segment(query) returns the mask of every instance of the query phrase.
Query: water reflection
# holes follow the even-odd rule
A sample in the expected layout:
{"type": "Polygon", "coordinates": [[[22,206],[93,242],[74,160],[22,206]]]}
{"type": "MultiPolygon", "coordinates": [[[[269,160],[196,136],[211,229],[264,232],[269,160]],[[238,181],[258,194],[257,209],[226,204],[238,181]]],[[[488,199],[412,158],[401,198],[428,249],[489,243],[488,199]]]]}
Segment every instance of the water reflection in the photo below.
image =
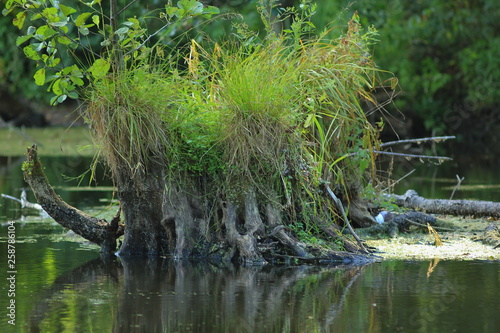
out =
{"type": "Polygon", "coordinates": [[[66,327],[78,324],[80,331],[151,332],[321,332],[331,324],[342,307],[349,288],[363,269],[359,267],[346,268],[342,267],[241,267],[233,266],[219,267],[205,263],[193,264],[169,260],[137,259],[125,259],[104,261],[100,259],[93,260],[56,279],[51,287],[43,293],[29,315],[29,330],[34,332],[45,331],[56,332],[61,331],[61,325],[66,327]],[[96,317],[104,311],[111,317],[96,317]],[[80,320],[90,316],[92,320],[80,320]]]}
{"type": "Polygon", "coordinates": [[[263,267],[217,266],[205,263],[193,264],[166,259],[160,260],[138,258],[114,259],[94,259],[71,271],[56,278],[52,285],[37,296],[24,327],[26,331],[37,332],[320,332],[498,332],[500,328],[498,293],[500,289],[499,262],[384,262],[361,267],[323,267],[303,266],[263,267]]]}

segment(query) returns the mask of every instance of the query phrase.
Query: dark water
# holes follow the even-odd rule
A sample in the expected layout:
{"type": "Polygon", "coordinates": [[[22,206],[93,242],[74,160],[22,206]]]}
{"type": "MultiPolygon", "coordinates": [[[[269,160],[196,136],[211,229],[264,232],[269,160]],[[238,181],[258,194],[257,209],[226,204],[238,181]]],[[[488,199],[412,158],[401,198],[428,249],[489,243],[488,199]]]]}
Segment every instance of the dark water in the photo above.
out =
{"type": "MultiPolygon", "coordinates": [[[[497,156],[485,155],[472,155],[470,150],[461,150],[455,147],[449,154],[445,153],[439,155],[453,158],[453,160],[444,162],[438,165],[430,160],[422,162],[413,159],[409,161],[399,159],[394,165],[391,174],[393,180],[403,179],[395,185],[394,193],[398,194],[402,194],[409,189],[414,189],[422,196],[427,198],[442,199],[464,199],[493,201],[500,202],[500,175],[498,171],[499,160],[497,156]],[[459,179],[463,180],[458,187],[459,179]],[[406,178],[402,178],[408,174],[406,178]]],[[[383,177],[387,176],[387,172],[381,171],[380,173],[383,177]]],[[[433,153],[427,153],[431,155],[436,155],[433,153]]],[[[387,166],[388,162],[382,165],[387,166]]]]}
{"type": "MultiPolygon", "coordinates": [[[[191,264],[169,260],[122,259],[114,258],[102,260],[95,249],[87,244],[61,238],[62,229],[50,223],[21,223],[16,226],[16,254],[15,297],[7,297],[9,285],[3,282],[1,290],[0,332],[500,332],[500,262],[444,261],[420,262],[388,261],[361,267],[324,267],[304,266],[260,267],[216,266],[208,264],[191,264]],[[8,308],[10,299],[15,299],[15,326],[9,325],[8,308]]],[[[3,268],[6,260],[5,242],[6,226],[1,229],[2,237],[0,256],[3,268]]],[[[3,281],[10,275],[2,268],[1,276],[3,281]]]]}
{"type": "MultiPolygon", "coordinates": [[[[388,261],[361,267],[321,267],[307,266],[259,267],[217,266],[206,264],[190,264],[164,259],[160,260],[100,258],[97,247],[70,235],[51,220],[22,213],[17,203],[0,198],[0,329],[0,332],[342,332],[500,332],[500,261],[444,261],[420,262],[388,261]],[[15,266],[10,269],[8,239],[15,234],[15,266]],[[9,324],[9,314],[15,314],[15,326],[9,324]],[[9,221],[17,221],[10,227],[9,221]]],[[[88,168],[91,159],[60,157],[43,158],[49,178],[63,198],[71,204],[98,214],[113,216],[115,211],[109,203],[113,198],[109,182],[102,180],[94,190],[73,190],[78,181],[69,181],[59,175],[77,176],[88,168]]],[[[24,185],[20,169],[23,158],[0,158],[0,192],[18,197],[24,185]]],[[[453,169],[446,174],[429,177],[429,169],[423,169],[418,176],[423,180],[414,182],[411,187],[429,197],[446,197],[451,192],[453,169]]],[[[469,168],[459,170],[471,184],[494,185],[494,173],[480,167],[477,171],[469,168]]],[[[458,191],[456,195],[486,200],[500,200],[495,188],[458,191]]],[[[28,192],[29,200],[34,201],[32,194],[28,192]]]]}

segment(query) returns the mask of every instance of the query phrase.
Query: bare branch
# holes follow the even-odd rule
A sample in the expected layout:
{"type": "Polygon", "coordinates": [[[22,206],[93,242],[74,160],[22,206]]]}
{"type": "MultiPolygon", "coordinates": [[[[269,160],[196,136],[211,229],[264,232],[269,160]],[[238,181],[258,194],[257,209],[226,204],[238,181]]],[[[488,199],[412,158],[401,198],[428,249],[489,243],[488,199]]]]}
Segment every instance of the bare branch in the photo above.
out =
{"type": "Polygon", "coordinates": [[[435,159],[440,160],[438,161],[452,160],[452,158],[443,156],[436,156],[424,155],[410,154],[391,152],[373,150],[374,153],[388,155],[405,157],[406,158],[435,159]]]}
{"type": "Polygon", "coordinates": [[[341,213],[345,223],[347,226],[349,230],[358,243],[360,247],[364,252],[365,253],[369,253],[369,252],[365,247],[362,242],[362,241],[358,236],[352,227],[347,217],[347,215],[340,200],[329,187],[328,185],[325,185],[327,191],[331,197],[334,201],[337,207],[341,213]]]}
{"type": "Polygon", "coordinates": [[[453,136],[441,136],[437,137],[429,137],[412,139],[400,140],[387,142],[380,144],[380,147],[385,147],[398,144],[411,143],[416,143],[420,144],[421,142],[432,141],[437,142],[446,140],[450,139],[454,139],[457,137],[453,136]]]}

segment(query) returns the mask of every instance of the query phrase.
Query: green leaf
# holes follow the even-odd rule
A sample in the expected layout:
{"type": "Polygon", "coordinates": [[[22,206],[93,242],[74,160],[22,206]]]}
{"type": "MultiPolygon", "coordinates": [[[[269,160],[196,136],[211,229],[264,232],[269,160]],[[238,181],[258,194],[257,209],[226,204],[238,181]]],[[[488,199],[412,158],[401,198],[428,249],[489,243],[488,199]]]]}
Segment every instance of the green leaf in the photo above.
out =
{"type": "Polygon", "coordinates": [[[100,21],[100,17],[97,15],[93,15],[92,18],[93,23],[97,26],[99,26],[100,21]]]}
{"type": "Polygon", "coordinates": [[[78,86],[82,86],[84,85],[84,81],[80,78],[75,76],[71,76],[70,79],[74,84],[78,86]]]}
{"type": "Polygon", "coordinates": [[[89,34],[89,30],[88,28],[84,26],[80,26],[79,28],[78,26],[78,31],[83,35],[85,36],[89,34]]]}
{"type": "Polygon", "coordinates": [[[63,91],[60,84],[61,82],[61,78],[55,80],[51,86],[48,88],[53,91],[54,94],[59,96],[59,95],[63,94],[63,91]]]}
{"type": "Polygon", "coordinates": [[[26,12],[22,11],[23,12],[19,12],[13,20],[13,25],[19,28],[20,29],[22,29],[23,26],[27,15],[26,12]]]}
{"type": "Polygon", "coordinates": [[[57,32],[46,25],[39,27],[36,31],[36,35],[40,35],[44,37],[44,38],[41,39],[46,39],[56,34],[57,32]]]}
{"type": "Polygon", "coordinates": [[[59,27],[65,27],[68,23],[67,21],[62,20],[62,21],[48,23],[52,26],[59,27]]]}
{"type": "MultiPolygon", "coordinates": [[[[41,17],[44,17],[50,23],[59,21],[60,19],[58,15],[58,9],[54,7],[46,7],[42,12],[41,17]]],[[[39,18],[36,14],[32,18],[33,21],[35,16],[37,18],[39,18]]]]}
{"type": "Polygon", "coordinates": [[[86,21],[92,14],[93,13],[87,12],[80,14],[75,21],[75,25],[79,27],[84,25],[86,21]]]}
{"type": "Polygon", "coordinates": [[[16,42],[16,46],[19,46],[30,39],[33,35],[24,35],[26,36],[21,36],[17,37],[16,42]]]}
{"type": "Polygon", "coordinates": [[[42,86],[45,82],[45,68],[41,68],[35,72],[34,77],[35,82],[38,86],[42,86]]]}
{"type": "Polygon", "coordinates": [[[214,6],[207,6],[203,11],[204,16],[205,18],[209,18],[213,15],[221,13],[220,12],[219,8],[218,8],[214,6]]]}
{"type": "Polygon", "coordinates": [[[57,66],[60,63],[61,59],[59,58],[52,58],[51,56],[52,59],[49,58],[49,61],[47,62],[47,66],[52,67],[52,68],[57,66]]]}
{"type": "Polygon", "coordinates": [[[56,105],[60,103],[61,103],[66,100],[67,96],[66,94],[60,94],[62,95],[57,95],[51,98],[50,103],[52,105],[56,105]]]}
{"type": "Polygon", "coordinates": [[[123,27],[121,28],[115,31],[117,32],[114,33],[119,34],[124,34],[128,32],[129,30],[129,28],[127,27],[123,27]]]}
{"type": "Polygon", "coordinates": [[[68,15],[72,14],[76,12],[76,9],[73,8],[62,4],[59,4],[59,7],[61,11],[62,11],[65,16],[70,16],[68,15]]]}
{"type": "Polygon", "coordinates": [[[35,60],[40,60],[41,58],[37,51],[36,51],[32,45],[29,45],[23,48],[24,55],[25,54],[28,58],[37,61],[35,60]]]}
{"type": "Polygon", "coordinates": [[[7,0],[5,4],[5,8],[7,9],[11,9],[12,5],[13,4],[15,0],[7,0]]]}
{"type": "Polygon", "coordinates": [[[107,61],[103,59],[97,59],[88,70],[92,75],[95,78],[100,79],[98,78],[103,78],[108,72],[110,68],[110,63],[107,61]]]}
{"type": "Polygon", "coordinates": [[[177,15],[177,13],[179,10],[179,8],[168,6],[165,9],[167,17],[170,18],[177,15]]]}
{"type": "Polygon", "coordinates": [[[67,45],[71,43],[72,42],[70,38],[63,36],[57,38],[57,42],[63,45],[67,45]]]}
{"type": "Polygon", "coordinates": [[[202,13],[203,11],[203,4],[199,2],[196,2],[189,10],[190,14],[193,15],[197,15],[202,13]]]}
{"type": "Polygon", "coordinates": [[[203,4],[200,2],[193,0],[181,0],[179,1],[178,1],[177,5],[182,11],[183,9],[182,14],[185,15],[194,15],[192,16],[198,15],[203,13],[203,4]]]}
{"type": "Polygon", "coordinates": [[[46,43],[42,42],[38,43],[35,43],[31,44],[31,47],[38,53],[44,48],[46,47],[46,43]]]}
{"type": "Polygon", "coordinates": [[[67,95],[65,94],[58,96],[57,101],[59,103],[61,103],[65,101],[67,97],[67,95]]]}
{"type": "Polygon", "coordinates": [[[136,28],[136,29],[140,28],[140,23],[138,19],[134,18],[127,18],[128,22],[123,23],[126,24],[132,23],[132,27],[136,28]]]}

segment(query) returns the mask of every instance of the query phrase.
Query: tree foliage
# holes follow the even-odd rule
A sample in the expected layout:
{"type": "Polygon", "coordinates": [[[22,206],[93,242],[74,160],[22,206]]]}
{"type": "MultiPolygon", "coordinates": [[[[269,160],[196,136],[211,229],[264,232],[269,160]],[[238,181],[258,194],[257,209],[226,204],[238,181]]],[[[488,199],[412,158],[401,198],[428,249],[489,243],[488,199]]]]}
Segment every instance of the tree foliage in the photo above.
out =
{"type": "MultiPolygon", "coordinates": [[[[494,78],[498,77],[498,45],[496,33],[500,28],[497,18],[500,14],[500,7],[498,1],[491,0],[450,2],[446,1],[422,1],[411,3],[398,0],[384,1],[335,1],[317,0],[320,9],[310,21],[320,30],[333,20],[339,25],[350,17],[354,9],[358,11],[364,24],[370,21],[379,31],[381,40],[374,56],[379,66],[392,72],[398,77],[402,91],[394,104],[408,117],[415,118],[423,123],[428,131],[433,130],[437,133],[454,131],[474,114],[485,116],[476,118],[491,121],[488,115],[496,108],[495,102],[499,97],[494,78]]],[[[12,18],[0,18],[4,22],[0,26],[0,45],[4,52],[0,60],[0,81],[13,92],[21,92],[30,99],[38,93],[25,75],[31,71],[32,76],[36,70],[31,65],[24,62],[15,45],[17,28],[7,23],[12,18]]],[[[252,1],[209,1],[221,8],[222,13],[236,10],[244,15],[246,24],[254,30],[263,28],[262,23],[252,1]]],[[[141,28],[154,31],[163,25],[157,20],[145,21],[147,9],[136,2],[125,11],[140,21],[141,28]]],[[[83,27],[94,23],[92,17],[99,17],[99,24],[103,23],[103,14],[107,16],[105,7],[101,13],[91,14],[80,29],[84,32],[89,28],[89,34],[80,36],[86,45],[98,45],[104,40],[97,38],[96,27],[83,27]]],[[[185,21],[181,23],[170,25],[154,38],[166,41],[195,25],[185,21]]],[[[215,38],[230,33],[228,21],[220,20],[210,24],[206,32],[215,38]]],[[[15,24],[19,27],[24,22],[24,26],[37,24],[13,9],[12,14],[16,15],[15,24]]],[[[61,93],[77,83],[71,82],[66,84],[63,79],[53,86],[61,93]]],[[[184,9],[178,8],[163,13],[177,19],[184,9]]],[[[130,21],[117,29],[122,37],[126,29],[133,29],[130,21]]],[[[288,7],[293,2],[299,7],[301,1],[281,1],[281,7],[288,7]]],[[[285,20],[277,25],[286,29],[290,26],[290,20],[285,20]]],[[[36,82],[42,82],[43,71],[40,66],[36,82]]],[[[67,7],[76,8],[77,1],[64,2],[67,7]]],[[[280,11],[278,6],[271,12],[274,16],[280,11]]],[[[74,64],[67,58],[63,61],[69,66],[74,64]]],[[[11,5],[13,1],[5,1],[6,6],[11,5]]],[[[89,7],[81,12],[93,11],[89,7]]],[[[79,59],[87,61],[80,53],[79,59]]],[[[338,28],[332,31],[338,36],[338,28]]],[[[76,20],[77,16],[68,14],[76,20]]],[[[52,76],[46,74],[46,79],[52,76]]],[[[75,22],[68,22],[67,26],[75,22]]]]}
{"type": "Polygon", "coordinates": [[[493,0],[467,1],[425,1],[410,2],[398,0],[384,1],[346,1],[334,2],[321,0],[317,3],[324,8],[313,20],[318,26],[322,26],[340,13],[343,8],[349,8],[348,12],[355,10],[359,11],[363,23],[369,22],[377,28],[381,37],[374,58],[377,64],[397,76],[401,87],[401,93],[394,103],[406,117],[415,119],[427,132],[456,134],[457,129],[471,128],[469,120],[474,114],[478,124],[477,130],[483,132],[484,124],[494,121],[491,117],[497,108],[496,102],[500,97],[494,78],[500,77],[498,54],[500,45],[496,31],[500,30],[500,2],[493,0]]]}

